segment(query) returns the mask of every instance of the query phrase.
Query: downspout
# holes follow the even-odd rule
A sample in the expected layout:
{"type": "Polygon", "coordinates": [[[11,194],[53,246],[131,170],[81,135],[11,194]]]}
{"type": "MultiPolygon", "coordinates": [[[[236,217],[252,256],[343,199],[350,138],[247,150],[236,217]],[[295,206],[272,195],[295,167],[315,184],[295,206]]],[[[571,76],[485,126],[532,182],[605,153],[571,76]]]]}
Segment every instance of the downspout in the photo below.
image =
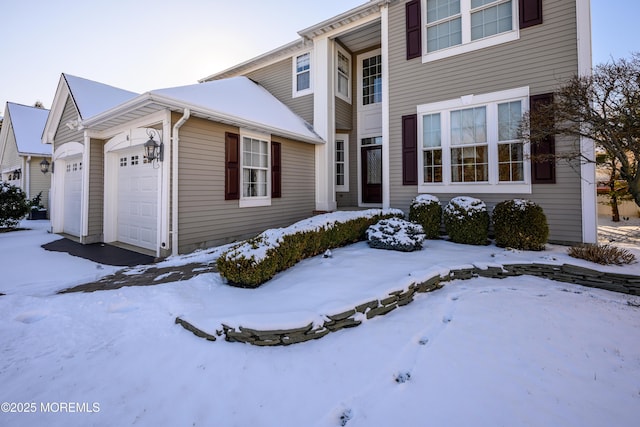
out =
{"type": "Polygon", "coordinates": [[[26,195],[28,199],[31,199],[31,184],[30,169],[31,157],[30,155],[25,159],[27,160],[23,159],[23,165],[25,184],[24,186],[26,195]]]}
{"type": "Polygon", "coordinates": [[[173,127],[172,136],[172,149],[171,153],[172,165],[172,181],[171,204],[172,219],[171,223],[172,235],[172,255],[178,255],[178,190],[179,140],[179,130],[185,122],[189,119],[191,112],[189,108],[185,108],[183,115],[176,123],[173,127]]]}

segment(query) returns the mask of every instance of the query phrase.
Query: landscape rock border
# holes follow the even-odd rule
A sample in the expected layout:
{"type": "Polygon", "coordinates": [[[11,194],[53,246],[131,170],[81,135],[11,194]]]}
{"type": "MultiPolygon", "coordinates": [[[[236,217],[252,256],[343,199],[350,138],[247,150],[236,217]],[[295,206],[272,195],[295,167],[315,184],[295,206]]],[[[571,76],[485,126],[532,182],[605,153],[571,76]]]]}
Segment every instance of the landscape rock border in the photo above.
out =
{"type": "MultiPolygon", "coordinates": [[[[280,330],[257,330],[240,326],[234,327],[223,324],[216,331],[216,336],[220,337],[224,336],[226,341],[245,343],[258,346],[283,346],[305,342],[321,338],[333,332],[358,326],[366,320],[386,314],[413,301],[416,293],[432,292],[443,287],[445,282],[456,280],[467,280],[479,277],[498,279],[526,275],[550,279],[555,281],[580,285],[633,295],[640,295],[640,276],[603,272],[568,264],[557,265],[533,263],[534,264],[517,264],[495,265],[484,268],[473,266],[451,270],[445,275],[438,274],[421,283],[412,283],[407,289],[391,292],[386,297],[369,301],[344,312],[326,316],[323,325],[314,327],[313,323],[292,329],[280,330]]],[[[196,335],[211,341],[216,341],[215,336],[200,329],[178,316],[174,321],[196,335]]]]}

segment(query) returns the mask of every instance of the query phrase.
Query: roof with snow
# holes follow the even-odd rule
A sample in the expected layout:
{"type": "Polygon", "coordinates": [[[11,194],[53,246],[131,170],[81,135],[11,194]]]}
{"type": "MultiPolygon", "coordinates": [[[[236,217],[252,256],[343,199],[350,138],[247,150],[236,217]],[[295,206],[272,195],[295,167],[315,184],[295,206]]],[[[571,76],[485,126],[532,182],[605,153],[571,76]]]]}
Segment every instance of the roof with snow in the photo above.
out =
{"type": "Polygon", "coordinates": [[[11,121],[17,145],[18,152],[21,154],[34,154],[51,155],[51,147],[41,143],[42,134],[49,114],[49,110],[8,102],[6,108],[11,121]]]}
{"type": "Polygon", "coordinates": [[[66,81],[72,96],[80,115],[81,119],[87,119],[112,108],[137,96],[137,93],[129,91],[94,81],[63,73],[63,76],[66,81]]]}
{"type": "Polygon", "coordinates": [[[265,132],[301,141],[319,144],[325,142],[313,131],[313,127],[296,114],[264,88],[246,77],[234,77],[232,78],[185,86],[161,89],[148,92],[124,104],[84,122],[86,126],[99,130],[107,130],[110,120],[125,113],[130,117],[132,113],[149,114],[150,108],[159,110],[167,108],[177,111],[187,108],[191,109],[191,114],[211,120],[265,132]]]}

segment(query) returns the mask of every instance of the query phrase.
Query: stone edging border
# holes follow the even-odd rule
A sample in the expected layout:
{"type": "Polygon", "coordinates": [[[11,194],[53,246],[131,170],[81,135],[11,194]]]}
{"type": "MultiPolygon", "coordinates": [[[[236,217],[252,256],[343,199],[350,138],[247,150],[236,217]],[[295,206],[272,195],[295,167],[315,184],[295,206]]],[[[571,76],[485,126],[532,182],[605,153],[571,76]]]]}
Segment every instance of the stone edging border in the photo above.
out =
{"type": "Polygon", "coordinates": [[[178,316],[174,321],[199,337],[212,341],[224,335],[226,341],[245,343],[258,346],[279,346],[295,344],[321,338],[332,332],[360,325],[364,320],[386,314],[413,301],[415,293],[423,293],[435,291],[443,287],[442,283],[454,280],[467,280],[477,277],[500,279],[517,276],[528,275],[544,278],[560,282],[570,283],[633,295],[640,295],[640,276],[603,272],[569,264],[557,265],[532,263],[534,264],[511,264],[482,268],[474,267],[451,270],[446,276],[437,275],[419,284],[413,283],[405,290],[391,292],[387,297],[370,301],[345,312],[327,316],[327,320],[319,327],[314,328],[313,322],[300,328],[281,330],[256,330],[240,326],[236,328],[223,324],[221,330],[216,330],[216,336],[203,331],[178,316]]]}

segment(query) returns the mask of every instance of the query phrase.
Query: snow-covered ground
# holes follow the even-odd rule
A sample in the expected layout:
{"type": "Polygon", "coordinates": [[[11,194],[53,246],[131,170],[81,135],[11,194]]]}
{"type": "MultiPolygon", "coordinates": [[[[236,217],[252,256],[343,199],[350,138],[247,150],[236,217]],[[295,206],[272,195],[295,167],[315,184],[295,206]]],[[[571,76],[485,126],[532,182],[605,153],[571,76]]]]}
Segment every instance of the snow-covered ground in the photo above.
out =
{"type": "MultiPolygon", "coordinates": [[[[162,426],[471,426],[637,426],[640,413],[640,298],[530,277],[453,281],[437,292],[418,295],[414,302],[389,314],[311,342],[286,347],[268,348],[199,339],[173,322],[177,315],[213,326],[222,321],[249,326],[293,326],[405,286],[413,278],[470,264],[485,265],[518,262],[570,263],[640,276],[640,264],[622,267],[601,267],[567,257],[565,247],[551,246],[545,252],[523,252],[427,240],[421,252],[401,253],[370,249],[364,242],[333,251],[333,258],[316,257],[302,262],[256,290],[228,288],[217,274],[203,274],[188,281],[83,294],[54,295],[55,291],[111,274],[116,268],[42,249],[39,245],[59,238],[46,232],[47,221],[24,222],[33,230],[0,234],[0,294],[0,344],[0,426],[162,426]]],[[[206,260],[208,252],[190,256],[187,260],[206,260]]],[[[164,265],[180,265],[183,259],[170,259],[164,265]]]]}

